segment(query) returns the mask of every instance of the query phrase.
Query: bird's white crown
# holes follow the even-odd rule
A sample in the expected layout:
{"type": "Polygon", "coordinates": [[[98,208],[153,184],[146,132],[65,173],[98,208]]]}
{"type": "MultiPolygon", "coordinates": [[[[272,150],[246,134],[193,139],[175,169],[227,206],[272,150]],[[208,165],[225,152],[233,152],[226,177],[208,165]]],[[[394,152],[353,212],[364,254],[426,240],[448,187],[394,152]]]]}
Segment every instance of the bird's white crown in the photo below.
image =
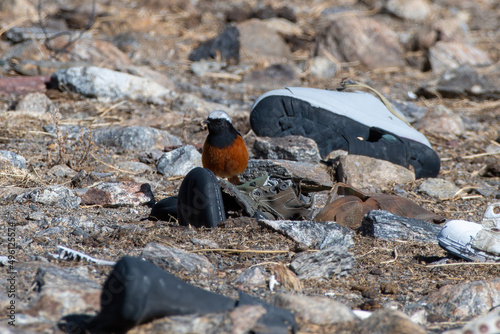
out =
{"type": "Polygon", "coordinates": [[[220,110],[216,110],[216,111],[211,112],[208,117],[208,120],[221,119],[227,120],[228,122],[232,124],[232,121],[228,114],[225,112],[220,110]]]}

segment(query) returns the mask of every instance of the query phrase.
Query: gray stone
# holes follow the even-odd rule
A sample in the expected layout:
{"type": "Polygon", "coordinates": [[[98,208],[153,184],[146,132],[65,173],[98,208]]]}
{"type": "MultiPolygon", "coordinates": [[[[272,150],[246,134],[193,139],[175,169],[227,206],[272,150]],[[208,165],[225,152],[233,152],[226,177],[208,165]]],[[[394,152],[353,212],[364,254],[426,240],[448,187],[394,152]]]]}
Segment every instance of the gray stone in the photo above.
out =
{"type": "Polygon", "coordinates": [[[203,60],[199,60],[201,61],[193,62],[190,66],[191,71],[197,76],[202,77],[203,77],[208,73],[220,71],[223,67],[224,63],[213,61],[203,60]]]}
{"type": "Polygon", "coordinates": [[[129,99],[158,104],[164,104],[167,100],[171,100],[175,96],[174,92],[149,79],[111,70],[105,68],[93,67],[74,67],[57,71],[53,74],[52,78],[60,89],[69,89],[85,96],[90,97],[95,97],[108,98],[112,100],[123,99],[129,99]]]}
{"type": "Polygon", "coordinates": [[[485,72],[480,72],[469,65],[463,65],[457,68],[445,71],[439,78],[433,80],[419,88],[415,93],[419,96],[429,97],[433,97],[437,96],[446,98],[461,97],[465,96],[476,100],[495,99],[500,99],[500,67],[494,67],[490,70],[485,72]]]}
{"type": "Polygon", "coordinates": [[[353,254],[348,251],[349,246],[342,244],[338,244],[316,252],[300,254],[295,257],[290,265],[291,269],[296,273],[299,279],[315,279],[330,278],[335,275],[342,276],[347,275],[354,265],[355,261],[353,254]]]}
{"type": "Polygon", "coordinates": [[[244,286],[266,286],[266,280],[265,271],[262,267],[258,266],[254,266],[244,270],[243,272],[236,277],[234,283],[244,286]]]}
{"type": "Polygon", "coordinates": [[[366,214],[362,222],[361,228],[362,234],[388,240],[404,240],[417,241],[437,244],[437,236],[442,227],[438,225],[415,219],[398,216],[389,212],[381,210],[374,210],[366,214]]]}
{"type": "Polygon", "coordinates": [[[440,134],[446,136],[453,136],[457,137],[463,135],[465,132],[465,127],[464,122],[460,116],[442,105],[437,105],[433,112],[428,114],[414,126],[418,129],[423,129],[431,133],[440,134]]]}
{"type": "Polygon", "coordinates": [[[298,75],[299,71],[298,69],[288,64],[277,63],[265,68],[261,70],[256,70],[249,73],[244,76],[244,83],[251,85],[255,89],[263,91],[271,90],[281,88],[284,86],[296,86],[300,85],[300,79],[298,75]]]}
{"type": "Polygon", "coordinates": [[[415,180],[415,174],[407,168],[387,161],[366,156],[356,155],[343,155],[339,157],[336,175],[337,180],[341,182],[346,183],[356,188],[373,192],[377,192],[390,190],[396,184],[405,184],[415,180]]]}
{"type": "Polygon", "coordinates": [[[262,160],[250,159],[247,168],[240,176],[240,180],[243,182],[247,182],[261,176],[265,173],[275,175],[286,179],[291,178],[297,182],[301,182],[302,189],[306,190],[310,189],[319,190],[324,190],[329,189],[334,185],[331,177],[324,166],[307,162],[296,162],[284,160],[262,160]]]}
{"type": "Polygon", "coordinates": [[[309,63],[309,69],[312,76],[321,79],[326,79],[335,77],[338,71],[338,67],[336,63],[329,58],[324,56],[318,56],[312,58],[309,63]]]}
{"type": "Polygon", "coordinates": [[[388,67],[402,67],[406,64],[403,58],[403,52],[397,35],[385,25],[370,17],[350,16],[341,16],[331,20],[326,28],[318,34],[317,56],[324,56],[329,53],[335,57],[339,61],[353,62],[358,61],[367,68],[372,69],[388,67]]]}
{"type": "Polygon", "coordinates": [[[205,248],[215,249],[219,248],[219,246],[215,241],[208,239],[192,238],[191,237],[190,242],[197,246],[205,248]]]}
{"type": "Polygon", "coordinates": [[[171,151],[164,153],[158,161],[157,165],[157,169],[159,173],[165,175],[166,177],[179,176],[185,176],[190,171],[196,167],[202,167],[201,154],[197,151],[195,147],[191,145],[187,145],[171,151]]]}
{"type": "Polygon", "coordinates": [[[275,305],[282,308],[292,311],[299,322],[309,323],[319,325],[327,325],[344,322],[354,321],[358,319],[351,309],[343,304],[334,300],[327,298],[313,297],[302,295],[279,294],[275,300],[275,305]]]}
{"type": "Polygon", "coordinates": [[[270,64],[282,63],[284,59],[293,60],[293,56],[289,47],[279,33],[268,27],[263,21],[256,19],[251,19],[238,24],[238,29],[240,37],[240,63],[248,63],[253,64],[263,62],[270,64]]]}
{"type": "Polygon", "coordinates": [[[80,138],[81,135],[85,135],[89,132],[88,128],[85,128],[78,125],[59,125],[58,127],[55,125],[44,125],[43,128],[47,133],[50,133],[56,135],[60,135],[68,139],[76,140],[80,138]]]}
{"type": "Polygon", "coordinates": [[[14,167],[22,169],[26,169],[27,165],[26,159],[22,156],[10,151],[0,150],[0,156],[9,161],[14,167]]]}
{"type": "Polygon", "coordinates": [[[119,182],[107,182],[101,183],[96,186],[89,189],[85,193],[81,195],[81,201],[83,205],[99,205],[107,207],[139,206],[152,203],[154,200],[154,196],[152,192],[151,187],[148,183],[140,183],[129,181],[123,181],[119,182]]]}
{"type": "Polygon", "coordinates": [[[254,143],[253,150],[254,158],[271,159],[281,159],[286,160],[318,163],[321,159],[317,143],[312,139],[300,136],[287,136],[283,137],[257,137],[254,143]]]}
{"type": "Polygon", "coordinates": [[[485,314],[500,303],[500,278],[488,281],[476,281],[455,285],[446,285],[424,297],[416,303],[405,308],[405,313],[411,314],[424,309],[428,319],[437,317],[449,321],[468,321],[478,316],[485,314]]]}
{"type": "Polygon", "coordinates": [[[286,221],[262,220],[261,223],[266,226],[271,228],[287,236],[293,240],[310,248],[319,249],[325,249],[331,246],[340,244],[348,248],[354,244],[352,237],[353,234],[351,230],[333,222],[298,221],[286,221]]]}
{"type": "Polygon", "coordinates": [[[183,250],[164,246],[157,243],[148,243],[142,251],[141,256],[146,259],[154,263],[165,270],[175,273],[176,272],[183,272],[184,274],[199,275],[206,277],[212,276],[214,272],[214,266],[210,263],[206,257],[194,253],[190,253],[183,250]]]}
{"type": "Polygon", "coordinates": [[[412,102],[406,101],[401,101],[389,100],[397,110],[400,111],[409,123],[413,123],[421,119],[425,116],[428,111],[428,108],[419,106],[412,102]]]}
{"type": "Polygon", "coordinates": [[[429,59],[433,71],[440,73],[448,70],[455,69],[463,65],[478,66],[488,66],[492,64],[492,62],[487,53],[473,46],[457,42],[449,42],[439,41],[429,49],[429,59]]]}
{"type": "Polygon", "coordinates": [[[35,291],[39,293],[34,297],[34,302],[30,308],[22,312],[53,321],[58,321],[62,317],[69,314],[90,314],[96,312],[99,308],[99,300],[102,288],[101,284],[90,279],[87,267],[67,268],[61,268],[50,266],[43,266],[38,269],[35,278],[35,291]]]}
{"type": "Polygon", "coordinates": [[[26,95],[21,98],[16,105],[15,109],[19,111],[38,112],[48,112],[55,111],[55,107],[52,102],[45,94],[39,92],[35,92],[26,95]]]}
{"type": "Polygon", "coordinates": [[[143,173],[152,171],[152,168],[148,165],[144,163],[136,161],[124,161],[120,162],[116,162],[115,167],[121,170],[123,170],[136,173],[143,173]]]}
{"type": "Polygon", "coordinates": [[[163,149],[166,147],[172,147],[181,145],[180,139],[170,134],[169,132],[150,127],[131,126],[127,127],[118,127],[104,128],[96,130],[92,133],[92,137],[95,143],[100,145],[117,147],[124,150],[137,151],[142,151],[149,150],[154,148],[163,149]]]}
{"type": "Polygon", "coordinates": [[[426,20],[431,12],[431,8],[430,3],[426,0],[415,0],[411,1],[399,0],[388,0],[385,5],[385,8],[391,13],[399,17],[415,21],[422,22],[426,20]]]}
{"type": "Polygon", "coordinates": [[[452,198],[456,195],[459,190],[460,189],[451,182],[447,180],[434,178],[429,178],[422,182],[418,189],[419,191],[424,193],[432,197],[440,199],[439,200],[452,198]]]}
{"type": "Polygon", "coordinates": [[[78,173],[66,165],[57,165],[53,167],[47,172],[57,177],[69,177],[71,178],[73,177],[78,173]]]}
{"type": "Polygon", "coordinates": [[[21,194],[16,197],[15,202],[24,203],[28,201],[31,202],[60,207],[60,208],[73,209],[77,208],[80,204],[81,200],[80,197],[76,196],[71,190],[63,186],[55,185],[44,188],[38,188],[34,190],[21,194]]]}
{"type": "Polygon", "coordinates": [[[384,309],[377,310],[369,317],[361,322],[359,326],[359,333],[373,333],[396,334],[427,334],[427,330],[423,327],[411,321],[411,319],[404,313],[398,310],[384,309]]]}

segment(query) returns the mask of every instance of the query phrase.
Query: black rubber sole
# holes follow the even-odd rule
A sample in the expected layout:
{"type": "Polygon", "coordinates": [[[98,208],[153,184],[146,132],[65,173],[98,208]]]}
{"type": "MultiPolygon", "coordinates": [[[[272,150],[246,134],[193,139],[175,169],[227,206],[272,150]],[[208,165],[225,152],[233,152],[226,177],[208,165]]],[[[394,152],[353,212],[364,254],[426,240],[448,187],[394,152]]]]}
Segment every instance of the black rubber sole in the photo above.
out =
{"type": "Polygon", "coordinates": [[[312,106],[306,101],[289,96],[271,95],[260,100],[253,108],[250,115],[250,124],[257,136],[280,137],[290,135],[295,135],[307,137],[316,141],[321,155],[325,157],[332,151],[340,149],[353,154],[363,155],[385,160],[406,167],[413,166],[417,178],[438,176],[440,166],[440,160],[436,153],[429,147],[421,143],[398,136],[384,129],[364,125],[348,117],[336,114],[328,110],[312,106]]]}

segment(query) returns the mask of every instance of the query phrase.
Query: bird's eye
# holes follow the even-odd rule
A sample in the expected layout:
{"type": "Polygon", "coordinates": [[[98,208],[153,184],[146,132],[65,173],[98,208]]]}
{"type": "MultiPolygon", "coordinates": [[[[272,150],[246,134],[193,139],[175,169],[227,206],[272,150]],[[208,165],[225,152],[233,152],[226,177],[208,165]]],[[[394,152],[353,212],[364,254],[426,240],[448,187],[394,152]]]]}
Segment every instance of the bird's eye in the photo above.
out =
{"type": "Polygon", "coordinates": [[[222,120],[218,119],[215,121],[215,124],[220,125],[222,124],[222,120]]]}

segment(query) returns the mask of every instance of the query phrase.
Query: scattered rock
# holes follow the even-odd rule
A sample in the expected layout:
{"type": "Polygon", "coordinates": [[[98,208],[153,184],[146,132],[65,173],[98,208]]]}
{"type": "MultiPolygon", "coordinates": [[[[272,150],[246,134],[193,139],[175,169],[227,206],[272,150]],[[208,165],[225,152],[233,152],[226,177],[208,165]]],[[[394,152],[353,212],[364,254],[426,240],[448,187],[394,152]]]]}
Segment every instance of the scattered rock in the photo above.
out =
{"type": "Polygon", "coordinates": [[[437,244],[437,235],[441,230],[441,226],[423,221],[415,219],[398,216],[389,212],[381,210],[374,210],[366,214],[364,218],[360,229],[363,234],[387,240],[409,240],[437,244]]]}
{"type": "Polygon", "coordinates": [[[198,246],[205,248],[209,248],[214,249],[220,248],[218,244],[215,241],[208,239],[191,238],[190,241],[191,242],[195,245],[198,246]]]}
{"type": "Polygon", "coordinates": [[[367,17],[349,16],[344,16],[330,21],[328,26],[322,31],[318,33],[317,56],[325,56],[329,53],[340,61],[351,62],[359,62],[364,66],[370,69],[389,67],[401,67],[405,65],[402,53],[402,48],[396,34],[386,26],[372,18],[367,17]]]}
{"type": "Polygon", "coordinates": [[[180,139],[170,134],[169,132],[150,127],[131,126],[127,127],[112,127],[95,130],[92,134],[93,142],[99,145],[110,146],[116,147],[123,150],[138,151],[142,151],[149,150],[154,148],[163,149],[167,147],[177,146],[181,145],[180,139]]]}
{"type": "Polygon", "coordinates": [[[244,270],[240,275],[239,274],[233,283],[238,284],[244,286],[266,286],[266,280],[265,271],[262,267],[258,266],[254,266],[244,270]]]}
{"type": "Polygon", "coordinates": [[[407,168],[387,161],[366,156],[356,155],[340,155],[336,174],[336,178],[339,182],[343,182],[361,190],[365,190],[372,193],[390,190],[394,184],[405,184],[415,180],[415,174],[407,168]]]}
{"type": "Polygon", "coordinates": [[[309,248],[318,249],[325,249],[332,246],[340,244],[348,248],[354,244],[352,237],[352,231],[333,222],[294,221],[286,221],[262,220],[261,223],[266,226],[271,228],[287,236],[298,243],[302,244],[309,248]]]}
{"type": "Polygon", "coordinates": [[[191,145],[187,145],[171,151],[164,153],[158,161],[157,165],[157,169],[159,173],[165,175],[166,177],[179,176],[184,176],[195,167],[202,167],[201,154],[197,151],[195,147],[191,145]]]}
{"type": "Polygon", "coordinates": [[[418,189],[420,191],[432,197],[440,199],[440,200],[452,198],[456,195],[459,190],[453,183],[447,180],[441,179],[431,178],[422,182],[418,189]]]}
{"type": "Polygon", "coordinates": [[[67,177],[72,178],[76,176],[77,174],[75,171],[66,165],[56,165],[50,169],[49,173],[57,177],[65,178],[67,177]]]}
{"type": "Polygon", "coordinates": [[[338,65],[328,57],[321,56],[317,56],[310,59],[309,65],[309,69],[312,76],[321,79],[326,79],[335,77],[338,71],[338,65]]]}
{"type": "Polygon", "coordinates": [[[154,202],[154,197],[150,186],[147,182],[143,184],[130,181],[123,181],[119,182],[107,182],[99,184],[96,186],[87,190],[81,197],[81,201],[83,205],[100,205],[106,207],[139,206],[154,202]]]}
{"type": "Polygon", "coordinates": [[[293,56],[288,46],[280,35],[274,29],[270,29],[265,23],[257,19],[252,19],[242,22],[237,25],[240,37],[240,47],[241,63],[247,63],[251,64],[263,62],[270,64],[282,63],[285,60],[292,60],[293,56]]]}
{"type": "Polygon", "coordinates": [[[313,279],[330,278],[335,275],[346,276],[353,267],[355,262],[355,257],[348,251],[349,245],[343,244],[335,245],[313,253],[300,254],[295,257],[290,265],[291,269],[297,274],[299,279],[313,279]]]}
{"type": "Polygon", "coordinates": [[[322,190],[330,189],[333,185],[332,180],[325,167],[319,165],[306,162],[295,162],[284,160],[262,160],[250,159],[246,171],[240,175],[240,180],[243,182],[247,182],[261,176],[266,172],[270,174],[285,178],[292,178],[297,182],[301,182],[302,189],[307,190],[307,189],[322,190]]]}
{"type": "Polygon", "coordinates": [[[409,123],[413,123],[421,119],[427,114],[428,108],[419,106],[412,102],[404,101],[398,101],[392,100],[390,101],[397,110],[400,111],[409,123]]]}
{"type": "Polygon", "coordinates": [[[152,168],[148,165],[144,163],[136,161],[123,161],[115,164],[115,167],[121,170],[123,170],[135,173],[143,173],[152,171],[152,168]]]}
{"type": "Polygon", "coordinates": [[[302,321],[318,325],[328,325],[336,323],[354,321],[358,319],[350,308],[339,302],[326,298],[303,296],[305,295],[297,295],[279,294],[275,299],[276,306],[290,310],[294,313],[298,321],[302,321]]]}
{"type": "Polygon", "coordinates": [[[430,98],[438,96],[447,98],[460,97],[465,96],[469,98],[478,100],[492,99],[496,100],[500,98],[500,89],[498,88],[500,83],[500,67],[493,68],[492,70],[485,73],[481,73],[469,65],[462,65],[461,67],[446,71],[438,78],[419,88],[414,94],[430,98]]]}
{"type": "Polygon", "coordinates": [[[89,278],[87,267],[67,268],[61,268],[50,266],[42,266],[38,268],[35,278],[35,291],[39,293],[34,297],[35,301],[32,306],[22,312],[30,316],[34,316],[53,321],[57,321],[62,317],[69,314],[90,314],[99,309],[99,300],[101,292],[101,285],[89,278]]]}
{"type": "Polygon", "coordinates": [[[255,88],[264,91],[281,88],[284,86],[295,86],[300,85],[300,80],[298,76],[298,70],[294,67],[288,64],[277,63],[261,70],[257,70],[249,73],[244,76],[244,82],[251,85],[255,88]]]}
{"type": "Polygon", "coordinates": [[[21,203],[30,202],[37,203],[45,205],[56,206],[61,208],[70,209],[74,209],[79,207],[81,201],[80,197],[76,196],[71,190],[63,186],[55,185],[44,188],[40,188],[27,192],[16,197],[15,202],[21,203]]]}
{"type": "Polygon", "coordinates": [[[24,157],[13,152],[8,151],[0,150],[0,157],[5,160],[9,161],[12,165],[13,166],[20,169],[26,169],[27,167],[27,163],[25,158],[24,157]]]}
{"type": "Polygon", "coordinates": [[[179,249],[164,246],[157,243],[149,243],[142,249],[141,257],[154,263],[163,269],[169,272],[182,272],[191,275],[200,275],[204,277],[208,277],[213,275],[215,268],[208,260],[206,257],[194,253],[190,253],[179,249]]]}
{"type": "Polygon", "coordinates": [[[423,22],[427,19],[431,12],[431,8],[430,3],[426,0],[417,0],[409,2],[402,0],[388,0],[385,4],[385,8],[391,13],[399,17],[419,22],[423,22]]]}
{"type": "Polygon", "coordinates": [[[300,136],[286,136],[284,137],[256,137],[253,148],[254,158],[271,159],[279,159],[295,161],[318,163],[321,159],[318,147],[315,141],[312,139],[300,136]]]}
{"type": "Polygon", "coordinates": [[[421,326],[411,321],[407,315],[401,311],[388,309],[383,309],[381,310],[377,310],[369,317],[361,322],[359,329],[361,333],[373,333],[396,334],[426,334],[427,330],[421,326]]]}
{"type": "Polygon", "coordinates": [[[448,321],[467,321],[484,314],[500,303],[500,279],[488,281],[477,281],[456,285],[447,285],[425,297],[415,305],[409,306],[414,309],[418,304],[426,310],[427,314],[427,319],[438,318],[448,321]]]}
{"type": "Polygon", "coordinates": [[[46,76],[39,76],[25,77],[22,76],[18,77],[10,77],[0,78],[0,94],[12,94],[23,95],[28,93],[37,92],[44,93],[47,89],[47,85],[50,81],[50,77],[46,76]]]}
{"type": "Polygon", "coordinates": [[[103,68],[95,67],[75,67],[56,71],[52,76],[52,84],[62,90],[68,89],[88,97],[93,97],[108,98],[112,100],[123,99],[129,99],[158,104],[165,104],[166,100],[171,100],[175,95],[174,91],[169,90],[155,82],[148,79],[132,75],[103,68]]]}
{"type": "Polygon", "coordinates": [[[54,112],[55,108],[52,102],[45,94],[38,92],[33,92],[35,93],[30,93],[22,97],[18,102],[15,108],[17,110],[33,112],[54,112]]]}
{"type": "Polygon", "coordinates": [[[438,41],[429,51],[429,60],[433,71],[439,73],[457,68],[464,65],[477,66],[488,66],[492,64],[492,62],[487,53],[470,45],[457,42],[448,42],[438,41]]]}
{"type": "Polygon", "coordinates": [[[431,114],[429,113],[414,126],[418,129],[424,129],[430,133],[434,133],[443,135],[454,136],[462,136],[465,132],[465,127],[464,122],[460,116],[442,105],[438,105],[431,114]]]}
{"type": "Polygon", "coordinates": [[[201,44],[191,52],[188,58],[192,61],[198,61],[202,59],[215,59],[219,57],[225,61],[233,61],[238,62],[240,57],[240,49],[239,32],[237,28],[233,26],[229,26],[218,36],[201,44]]]}

